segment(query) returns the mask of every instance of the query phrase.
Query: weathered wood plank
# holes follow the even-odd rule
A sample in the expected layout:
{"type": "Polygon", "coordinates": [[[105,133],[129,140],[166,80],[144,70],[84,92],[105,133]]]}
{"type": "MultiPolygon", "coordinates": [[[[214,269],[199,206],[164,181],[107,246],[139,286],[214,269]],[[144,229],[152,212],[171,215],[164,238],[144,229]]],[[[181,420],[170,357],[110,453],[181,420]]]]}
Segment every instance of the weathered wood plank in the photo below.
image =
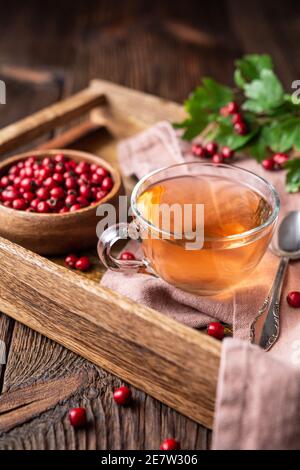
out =
{"type": "Polygon", "coordinates": [[[182,325],[150,309],[139,305],[69,271],[0,238],[0,253],[2,260],[0,267],[0,308],[9,315],[109,371],[114,373],[179,411],[204,425],[211,427],[212,423],[221,344],[207,336],[182,325]],[[42,267],[43,275],[39,274],[42,267]]]}

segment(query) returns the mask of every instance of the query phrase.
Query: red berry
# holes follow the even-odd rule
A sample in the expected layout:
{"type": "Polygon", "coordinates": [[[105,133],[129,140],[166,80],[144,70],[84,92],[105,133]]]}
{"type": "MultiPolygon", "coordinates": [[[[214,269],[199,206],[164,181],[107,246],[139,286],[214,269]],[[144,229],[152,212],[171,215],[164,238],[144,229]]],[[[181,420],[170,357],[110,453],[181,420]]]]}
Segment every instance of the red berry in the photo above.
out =
{"type": "Polygon", "coordinates": [[[170,439],[166,439],[161,443],[160,447],[160,450],[168,451],[171,450],[180,450],[180,446],[179,442],[172,438],[168,438],[170,439]]]}
{"type": "Polygon", "coordinates": [[[283,168],[285,163],[289,158],[289,156],[285,153],[277,153],[272,156],[274,157],[272,157],[275,164],[279,169],[283,168]]]}
{"type": "Polygon", "coordinates": [[[77,190],[75,189],[68,189],[67,192],[68,195],[73,195],[78,196],[77,190]]]}
{"type": "Polygon", "coordinates": [[[74,212],[80,210],[82,208],[80,204],[75,204],[71,206],[69,210],[70,212],[74,212]]]}
{"type": "Polygon", "coordinates": [[[98,167],[99,166],[95,164],[91,164],[90,166],[90,170],[92,173],[96,172],[96,171],[98,167]]]}
{"type": "Polygon", "coordinates": [[[102,190],[106,191],[110,191],[112,189],[113,185],[113,180],[109,177],[105,177],[102,182],[101,187],[102,190]]]}
{"type": "Polygon", "coordinates": [[[129,252],[130,251],[127,251],[123,252],[120,256],[120,260],[127,261],[131,260],[135,260],[136,259],[133,253],[129,252]]]}
{"type": "Polygon", "coordinates": [[[13,209],[18,210],[22,210],[22,211],[26,209],[27,207],[27,203],[24,199],[18,198],[20,199],[14,199],[16,200],[12,201],[12,205],[13,209]]]}
{"type": "Polygon", "coordinates": [[[58,154],[54,157],[54,161],[58,163],[65,163],[66,159],[64,155],[61,153],[59,154],[58,154]]]}
{"type": "Polygon", "coordinates": [[[62,174],[58,173],[54,173],[52,177],[54,181],[58,184],[62,184],[64,181],[64,176],[62,174]]]}
{"type": "Polygon", "coordinates": [[[9,185],[10,181],[8,177],[9,176],[3,176],[0,181],[0,187],[3,188],[7,187],[9,185]]]}
{"type": "Polygon", "coordinates": [[[85,184],[89,183],[91,178],[89,173],[83,173],[80,177],[78,181],[79,184],[85,184]]]}
{"type": "Polygon", "coordinates": [[[89,201],[85,198],[83,196],[79,196],[77,199],[77,203],[79,203],[81,207],[85,207],[89,206],[89,201]]]}
{"type": "Polygon", "coordinates": [[[247,133],[247,127],[245,123],[243,122],[239,122],[235,124],[234,125],[234,130],[235,130],[237,134],[242,135],[246,135],[247,133]]]}
{"type": "Polygon", "coordinates": [[[86,415],[86,409],[82,407],[77,407],[79,408],[73,408],[69,410],[69,416],[70,424],[74,427],[80,427],[85,425],[87,420],[86,415]]]}
{"type": "Polygon", "coordinates": [[[55,168],[54,166],[54,171],[57,173],[61,174],[65,173],[65,166],[61,161],[60,163],[56,163],[55,168]]]}
{"type": "Polygon", "coordinates": [[[50,211],[50,207],[47,201],[40,201],[37,205],[37,212],[42,213],[49,213],[50,211]]]}
{"type": "Polygon", "coordinates": [[[38,178],[42,180],[42,181],[46,179],[51,176],[52,172],[48,167],[44,167],[40,169],[39,172],[38,178]]]}
{"type": "Polygon", "coordinates": [[[103,178],[107,176],[108,176],[108,171],[103,167],[98,167],[95,172],[100,176],[104,177],[103,178]]]}
{"type": "Polygon", "coordinates": [[[96,200],[99,201],[104,198],[107,194],[107,191],[99,190],[96,195],[96,200]]]}
{"type": "Polygon", "coordinates": [[[68,207],[70,207],[74,205],[75,203],[76,205],[77,200],[77,196],[72,194],[69,194],[65,199],[65,205],[68,207]]]}
{"type": "Polygon", "coordinates": [[[273,170],[275,166],[273,158],[268,158],[270,159],[266,159],[262,161],[262,165],[265,170],[271,171],[273,170]]]}
{"type": "Polygon", "coordinates": [[[85,271],[86,271],[90,268],[91,264],[89,258],[86,256],[82,256],[84,257],[79,258],[76,263],[75,265],[76,269],[77,269],[84,272],[85,271]]]}
{"type": "Polygon", "coordinates": [[[19,176],[15,176],[17,177],[14,177],[13,183],[14,187],[18,188],[19,187],[22,180],[19,176]]]}
{"type": "Polygon", "coordinates": [[[19,192],[14,188],[10,189],[6,188],[2,193],[2,197],[4,201],[9,201],[11,202],[19,197],[19,192]]]}
{"type": "Polygon", "coordinates": [[[30,178],[34,177],[34,172],[33,168],[29,167],[27,167],[23,168],[20,172],[20,176],[23,177],[30,177],[30,178]]]}
{"type": "Polygon", "coordinates": [[[194,155],[201,158],[205,158],[207,155],[206,149],[201,145],[197,144],[194,144],[192,147],[192,151],[193,155],[194,155]]]}
{"type": "Polygon", "coordinates": [[[34,194],[31,192],[24,192],[23,195],[23,199],[28,202],[30,203],[34,198],[34,194]]]}
{"type": "Polygon", "coordinates": [[[42,165],[47,167],[51,166],[49,167],[53,167],[53,159],[49,157],[45,157],[42,161],[42,165]]]}
{"type": "Polygon", "coordinates": [[[65,263],[68,267],[73,268],[75,268],[76,262],[78,261],[78,257],[76,255],[72,254],[68,255],[65,259],[65,263]]]}
{"type": "Polygon", "coordinates": [[[224,162],[224,158],[221,154],[217,153],[212,156],[212,162],[216,164],[220,164],[224,162]]]}
{"type": "Polygon", "coordinates": [[[241,113],[235,113],[234,115],[233,113],[232,120],[232,124],[242,123],[244,122],[243,117],[241,113]]]}
{"type": "Polygon", "coordinates": [[[77,187],[77,182],[75,178],[73,177],[67,177],[65,181],[65,185],[67,189],[76,189],[77,187]]]}
{"type": "Polygon", "coordinates": [[[19,174],[20,169],[19,169],[17,165],[13,165],[9,170],[9,174],[16,176],[20,175],[19,174]]]}
{"type": "Polygon", "coordinates": [[[37,157],[33,156],[29,157],[28,157],[25,162],[25,164],[24,162],[25,167],[30,167],[34,165],[37,160],[37,157]]]}
{"type": "Polygon", "coordinates": [[[77,163],[73,160],[69,160],[71,161],[67,161],[65,164],[65,168],[66,166],[67,171],[75,170],[75,169],[77,165],[77,163]]]}
{"type": "Polygon", "coordinates": [[[63,207],[64,203],[63,201],[53,197],[52,197],[47,201],[49,205],[53,212],[57,212],[63,207]]]}
{"type": "Polygon", "coordinates": [[[27,207],[25,211],[28,212],[35,213],[36,212],[35,209],[34,209],[31,207],[27,207]]]}
{"type": "Polygon", "coordinates": [[[6,207],[11,208],[12,206],[12,202],[10,201],[6,201],[2,204],[6,207]]]}
{"type": "Polygon", "coordinates": [[[212,336],[220,340],[223,339],[224,335],[224,326],[219,322],[212,322],[208,325],[207,330],[208,335],[212,336]]]}
{"type": "Polygon", "coordinates": [[[60,187],[55,187],[51,189],[50,193],[51,197],[52,197],[56,199],[63,199],[65,196],[65,191],[60,187]]]}
{"type": "Polygon", "coordinates": [[[79,175],[83,174],[84,173],[89,173],[90,169],[90,167],[88,163],[86,162],[81,162],[76,166],[75,171],[75,173],[79,175]]]}
{"type": "Polygon", "coordinates": [[[101,184],[103,180],[103,176],[98,175],[100,174],[94,173],[93,172],[91,179],[91,183],[97,185],[101,185],[101,184]]]}
{"type": "Polygon", "coordinates": [[[50,190],[55,187],[56,187],[56,183],[53,179],[52,177],[48,177],[43,183],[44,187],[48,188],[50,190]]]}
{"type": "Polygon", "coordinates": [[[32,191],[36,185],[33,179],[27,177],[27,178],[22,179],[20,183],[20,187],[22,188],[26,191],[32,191]]]}
{"type": "Polygon", "coordinates": [[[71,178],[75,177],[76,175],[73,170],[69,171],[66,171],[63,175],[64,179],[71,178]]]}
{"type": "Polygon", "coordinates": [[[65,213],[69,212],[69,208],[67,206],[63,206],[59,211],[59,213],[65,213]]]}
{"type": "Polygon", "coordinates": [[[36,191],[36,195],[39,200],[47,200],[49,197],[49,190],[43,186],[36,191]]]}
{"type": "Polygon", "coordinates": [[[300,308],[300,292],[298,291],[292,291],[294,292],[289,292],[287,296],[287,301],[290,306],[294,308],[300,308]]]}
{"type": "Polygon", "coordinates": [[[228,159],[233,157],[234,153],[234,151],[227,146],[224,146],[221,150],[221,155],[222,155],[224,159],[228,159]]]}
{"type": "Polygon", "coordinates": [[[210,142],[206,144],[205,149],[207,153],[211,156],[213,156],[218,150],[218,145],[214,142],[210,142]]]}
{"type": "Polygon", "coordinates": [[[37,208],[38,204],[39,204],[40,200],[36,198],[37,199],[33,199],[30,204],[30,207],[34,209],[36,212],[37,208]]]}
{"type": "Polygon", "coordinates": [[[89,186],[85,185],[81,185],[79,189],[80,195],[85,198],[88,199],[91,197],[91,190],[89,186]]]}
{"type": "Polygon", "coordinates": [[[229,102],[227,105],[228,114],[234,114],[238,112],[239,110],[239,108],[236,102],[229,102]]]}
{"type": "Polygon", "coordinates": [[[114,390],[113,397],[115,402],[119,405],[124,405],[128,404],[131,399],[132,395],[132,394],[131,390],[127,387],[126,386],[122,386],[114,390]]]}

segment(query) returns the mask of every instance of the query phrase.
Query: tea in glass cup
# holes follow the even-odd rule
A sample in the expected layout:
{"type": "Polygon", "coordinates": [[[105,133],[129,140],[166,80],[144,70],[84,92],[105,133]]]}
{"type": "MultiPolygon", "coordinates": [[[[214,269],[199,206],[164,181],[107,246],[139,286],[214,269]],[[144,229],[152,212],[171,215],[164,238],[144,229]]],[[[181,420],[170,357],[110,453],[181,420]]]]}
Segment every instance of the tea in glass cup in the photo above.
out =
{"type": "Polygon", "coordinates": [[[103,233],[99,243],[99,254],[102,260],[110,269],[121,270],[140,270],[146,266],[151,272],[177,288],[200,295],[215,295],[233,287],[250,274],[264,255],[272,236],[278,215],[279,207],[279,198],[273,186],[258,176],[246,170],[233,166],[196,162],[176,165],[156,171],[145,177],[137,184],[132,194],[131,205],[134,216],[134,223],[138,229],[144,256],[144,260],[123,262],[112,258],[107,245],[109,237],[109,247],[119,236],[120,226],[111,227],[103,233]]]}

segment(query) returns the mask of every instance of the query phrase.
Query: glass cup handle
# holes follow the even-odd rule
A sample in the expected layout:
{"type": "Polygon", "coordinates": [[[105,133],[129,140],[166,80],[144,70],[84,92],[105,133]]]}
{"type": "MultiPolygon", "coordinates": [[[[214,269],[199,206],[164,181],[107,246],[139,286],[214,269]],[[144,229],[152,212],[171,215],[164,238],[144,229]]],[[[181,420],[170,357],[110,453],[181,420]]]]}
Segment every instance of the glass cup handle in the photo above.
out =
{"type": "Polygon", "coordinates": [[[113,271],[122,272],[132,273],[137,272],[145,272],[146,262],[142,260],[119,260],[112,256],[111,251],[113,246],[117,241],[126,239],[127,237],[129,240],[128,233],[128,228],[129,224],[125,223],[121,223],[111,226],[104,231],[101,236],[98,243],[98,254],[100,259],[105,266],[107,268],[113,271]]]}

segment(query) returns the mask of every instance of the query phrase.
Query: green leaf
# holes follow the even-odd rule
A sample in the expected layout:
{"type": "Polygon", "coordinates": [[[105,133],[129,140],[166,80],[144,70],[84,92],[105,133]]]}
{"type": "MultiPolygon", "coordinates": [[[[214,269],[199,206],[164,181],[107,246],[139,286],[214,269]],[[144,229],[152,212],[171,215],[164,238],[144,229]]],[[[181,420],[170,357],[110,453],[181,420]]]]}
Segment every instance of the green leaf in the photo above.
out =
{"type": "Polygon", "coordinates": [[[249,55],[245,55],[242,59],[235,61],[236,69],[234,76],[237,87],[244,88],[246,83],[259,78],[262,70],[273,70],[273,65],[271,57],[265,54],[262,55],[253,54],[249,55]]]}
{"type": "Polygon", "coordinates": [[[192,115],[200,110],[205,110],[206,112],[217,111],[223,106],[233,99],[233,93],[231,88],[222,85],[218,83],[214,80],[209,78],[203,78],[203,85],[195,89],[195,91],[185,103],[185,107],[188,113],[192,115]]]}
{"type": "Polygon", "coordinates": [[[190,117],[181,123],[175,125],[176,127],[186,129],[183,135],[183,139],[187,140],[191,140],[202,132],[209,123],[215,121],[218,115],[219,109],[233,99],[233,93],[231,89],[218,83],[214,79],[204,78],[202,86],[198,87],[185,103],[185,108],[190,117]]]}
{"type": "Polygon", "coordinates": [[[237,150],[245,146],[249,142],[250,142],[257,132],[259,130],[253,130],[245,135],[240,135],[235,132],[232,125],[231,121],[227,118],[228,119],[221,118],[219,121],[219,127],[217,132],[215,136],[215,140],[222,146],[229,146],[233,150],[237,150]]]}
{"type": "Polygon", "coordinates": [[[268,143],[265,130],[265,127],[262,127],[257,133],[251,144],[247,149],[247,153],[248,155],[253,157],[259,162],[260,162],[270,153],[268,150],[268,143]]]}
{"type": "Polygon", "coordinates": [[[266,138],[267,144],[274,152],[285,152],[290,150],[294,147],[300,150],[300,117],[291,117],[289,116],[281,120],[271,122],[270,124],[265,126],[264,130],[266,138]]]}
{"type": "Polygon", "coordinates": [[[281,83],[272,70],[265,69],[261,71],[259,78],[254,80],[250,83],[245,85],[245,94],[248,99],[244,102],[243,109],[257,113],[267,113],[280,106],[284,103],[285,96],[283,88],[281,83]]]}
{"type": "Polygon", "coordinates": [[[298,192],[300,188],[300,158],[295,158],[295,159],[287,161],[285,165],[285,167],[287,170],[285,187],[288,192],[293,193],[298,192]]]}
{"type": "Polygon", "coordinates": [[[190,119],[186,120],[184,125],[180,126],[185,129],[184,134],[183,132],[182,138],[189,141],[193,139],[199,135],[206,127],[208,125],[207,116],[204,115],[203,117],[199,116],[195,119],[190,119]]]}

